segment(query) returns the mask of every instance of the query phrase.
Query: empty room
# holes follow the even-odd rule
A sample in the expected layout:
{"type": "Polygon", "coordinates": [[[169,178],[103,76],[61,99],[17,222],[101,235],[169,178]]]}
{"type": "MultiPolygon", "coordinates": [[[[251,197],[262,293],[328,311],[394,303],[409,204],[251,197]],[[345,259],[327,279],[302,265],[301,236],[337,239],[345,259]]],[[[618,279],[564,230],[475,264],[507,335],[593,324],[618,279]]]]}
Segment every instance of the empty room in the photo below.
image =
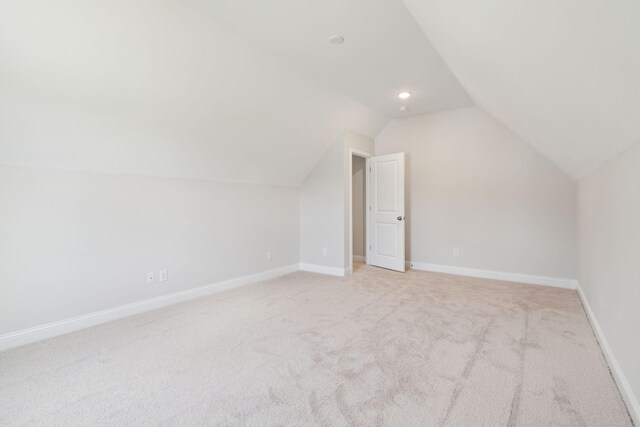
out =
{"type": "Polygon", "coordinates": [[[495,0],[1,0],[0,5],[0,426],[528,426],[640,426],[640,1],[634,0],[499,1],[495,0]]]}

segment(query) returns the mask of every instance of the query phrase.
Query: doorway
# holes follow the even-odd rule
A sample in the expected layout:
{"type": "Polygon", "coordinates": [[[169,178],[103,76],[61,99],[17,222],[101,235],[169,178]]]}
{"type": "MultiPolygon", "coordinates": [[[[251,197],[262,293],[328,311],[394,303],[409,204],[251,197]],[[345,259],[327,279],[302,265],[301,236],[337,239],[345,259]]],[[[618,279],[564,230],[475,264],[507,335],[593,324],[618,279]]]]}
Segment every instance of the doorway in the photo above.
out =
{"type": "Polygon", "coordinates": [[[345,217],[349,226],[345,234],[346,260],[348,264],[344,274],[348,275],[354,272],[354,260],[357,267],[366,264],[402,272],[406,272],[405,248],[405,153],[398,153],[376,156],[349,148],[348,165],[349,169],[348,180],[348,198],[344,198],[348,206],[348,211],[345,217]]]}
{"type": "Polygon", "coordinates": [[[352,186],[351,191],[351,201],[352,207],[351,212],[352,216],[351,221],[352,222],[351,233],[352,267],[352,271],[357,270],[358,266],[366,262],[366,225],[367,221],[366,210],[366,158],[353,154],[351,159],[352,163],[351,172],[352,170],[351,181],[352,186]]]}

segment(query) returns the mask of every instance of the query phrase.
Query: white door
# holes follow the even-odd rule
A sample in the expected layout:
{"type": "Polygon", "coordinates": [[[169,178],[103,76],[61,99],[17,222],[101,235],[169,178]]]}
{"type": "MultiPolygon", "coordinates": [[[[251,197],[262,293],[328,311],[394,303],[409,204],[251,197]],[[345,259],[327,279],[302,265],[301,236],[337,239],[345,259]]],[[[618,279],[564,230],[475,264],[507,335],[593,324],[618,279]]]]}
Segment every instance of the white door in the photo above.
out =
{"type": "Polygon", "coordinates": [[[405,195],[404,191],[405,183],[404,153],[398,153],[389,155],[370,157],[367,161],[369,184],[370,191],[368,195],[369,215],[368,239],[369,243],[368,264],[403,272],[405,268],[405,195]]]}

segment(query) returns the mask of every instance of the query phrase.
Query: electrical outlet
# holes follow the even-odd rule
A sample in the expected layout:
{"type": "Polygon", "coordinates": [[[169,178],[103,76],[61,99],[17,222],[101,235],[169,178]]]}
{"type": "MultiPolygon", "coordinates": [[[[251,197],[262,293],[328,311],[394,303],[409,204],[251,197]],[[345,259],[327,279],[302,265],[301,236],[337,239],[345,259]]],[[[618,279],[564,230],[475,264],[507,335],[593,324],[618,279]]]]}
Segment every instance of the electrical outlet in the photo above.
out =
{"type": "Polygon", "coordinates": [[[147,283],[149,284],[154,283],[155,279],[155,273],[153,272],[148,272],[147,275],[147,283]]]}
{"type": "Polygon", "coordinates": [[[271,252],[270,250],[266,252],[266,257],[267,261],[271,261],[272,257],[271,252]]]}
{"type": "Polygon", "coordinates": [[[460,249],[458,248],[454,248],[453,251],[453,256],[455,257],[459,257],[460,255],[460,249]]]}
{"type": "Polygon", "coordinates": [[[159,281],[162,282],[167,281],[168,279],[168,270],[164,269],[166,270],[163,270],[159,271],[159,281]]]}
{"type": "Polygon", "coordinates": [[[326,257],[328,253],[327,248],[323,248],[322,251],[322,255],[326,257]]]}

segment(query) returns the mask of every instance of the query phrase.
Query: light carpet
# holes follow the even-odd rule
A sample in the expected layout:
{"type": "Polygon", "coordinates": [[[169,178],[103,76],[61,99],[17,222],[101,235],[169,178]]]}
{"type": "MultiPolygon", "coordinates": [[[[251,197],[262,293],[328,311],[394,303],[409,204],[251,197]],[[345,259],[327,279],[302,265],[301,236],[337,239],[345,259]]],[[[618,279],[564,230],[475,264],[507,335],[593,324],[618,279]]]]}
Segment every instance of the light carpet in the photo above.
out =
{"type": "Polygon", "coordinates": [[[302,272],[136,316],[0,353],[0,425],[186,425],[463,426],[630,426],[631,422],[575,291],[432,273],[411,271],[403,274],[361,265],[349,279],[302,272]]]}

